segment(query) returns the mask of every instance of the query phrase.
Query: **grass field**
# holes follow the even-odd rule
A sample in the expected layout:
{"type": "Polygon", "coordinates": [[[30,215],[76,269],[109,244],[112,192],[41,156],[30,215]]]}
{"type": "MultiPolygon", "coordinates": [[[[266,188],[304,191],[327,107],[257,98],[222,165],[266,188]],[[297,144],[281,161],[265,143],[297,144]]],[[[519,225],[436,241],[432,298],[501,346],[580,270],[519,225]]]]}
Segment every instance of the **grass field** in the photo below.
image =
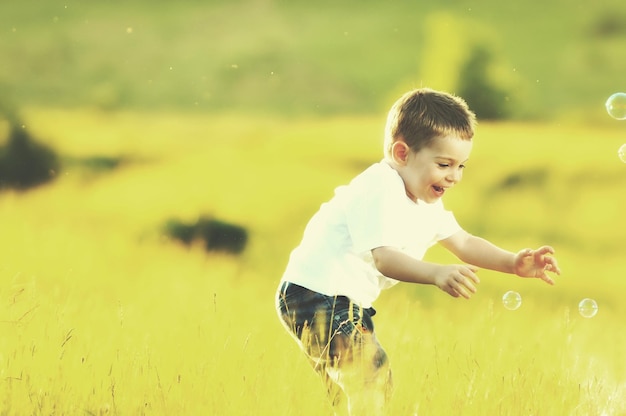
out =
{"type": "MultiPolygon", "coordinates": [[[[382,117],[350,117],[290,119],[197,114],[106,112],[33,108],[24,113],[25,127],[68,160],[95,156],[122,157],[123,163],[110,172],[88,172],[76,165],[67,165],[52,183],[27,192],[0,193],[0,281],[0,415],[177,415],[332,415],[319,381],[277,320],[273,307],[273,293],[291,250],[298,241],[308,218],[335,188],[381,157],[382,117]],[[193,219],[204,213],[248,227],[252,240],[243,255],[207,254],[199,247],[186,248],[162,236],[161,225],[169,218],[193,219]]],[[[615,153],[624,140],[624,126],[616,121],[596,124],[481,124],[463,182],[445,198],[469,232],[477,232],[510,250],[553,243],[563,272],[555,287],[482,270],[479,291],[470,301],[453,299],[434,288],[402,284],[384,294],[377,303],[376,330],[391,359],[396,387],[390,415],[626,415],[626,336],[622,295],[626,288],[623,239],[626,169],[615,153]],[[504,310],[500,298],[507,289],[520,292],[524,302],[518,311],[504,310]],[[579,316],[577,304],[584,297],[596,299],[600,309],[591,320],[579,316]]],[[[446,253],[435,248],[427,256],[432,261],[454,261],[446,253]]]]}
{"type": "MultiPolygon", "coordinates": [[[[626,140],[624,124],[608,118],[602,106],[608,95],[623,89],[626,43],[626,7],[618,0],[591,3],[482,1],[392,2],[381,8],[377,2],[251,0],[86,2],[26,0],[0,3],[0,106],[15,105],[27,130],[60,153],[64,164],[52,183],[24,192],[0,191],[0,382],[0,415],[331,415],[321,384],[276,318],[272,297],[291,250],[298,242],[307,220],[338,186],[381,157],[382,113],[401,90],[422,85],[457,92],[464,61],[472,47],[481,46],[492,54],[487,81],[508,91],[509,123],[481,123],[463,183],[445,197],[463,227],[511,250],[553,244],[563,272],[555,287],[482,270],[479,291],[470,301],[453,299],[434,288],[400,284],[377,300],[376,330],[391,359],[396,387],[390,415],[626,415],[626,330],[624,235],[626,168],[615,153],[626,140]],[[169,219],[194,220],[204,214],[247,227],[251,238],[243,255],[208,254],[199,246],[185,247],[165,237],[162,226],[169,219]],[[507,290],[518,291],[524,299],[520,310],[506,311],[500,299],[507,290]],[[598,301],[598,315],[588,320],[578,313],[578,302],[587,297],[598,301]],[[94,170],[87,160],[120,160],[119,165],[94,170]]],[[[456,260],[435,246],[426,259],[448,263],[456,260]]],[[[0,116],[0,146],[7,132],[0,116]]]]}

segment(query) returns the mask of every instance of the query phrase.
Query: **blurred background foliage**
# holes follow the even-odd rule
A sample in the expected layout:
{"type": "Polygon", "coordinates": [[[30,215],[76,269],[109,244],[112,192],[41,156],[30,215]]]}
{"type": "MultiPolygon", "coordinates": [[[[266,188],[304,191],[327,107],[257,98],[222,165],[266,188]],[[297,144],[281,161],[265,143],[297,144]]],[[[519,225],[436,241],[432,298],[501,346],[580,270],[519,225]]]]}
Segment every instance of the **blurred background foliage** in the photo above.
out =
{"type": "Polygon", "coordinates": [[[626,5],[618,0],[587,1],[571,0],[504,2],[496,0],[392,1],[388,2],[364,1],[237,0],[131,1],[24,0],[0,2],[0,81],[1,99],[22,106],[93,107],[103,109],[238,111],[295,115],[347,113],[380,113],[400,91],[423,85],[462,94],[482,119],[549,119],[574,116],[594,118],[609,94],[625,88],[623,79],[626,66],[626,5]]]}

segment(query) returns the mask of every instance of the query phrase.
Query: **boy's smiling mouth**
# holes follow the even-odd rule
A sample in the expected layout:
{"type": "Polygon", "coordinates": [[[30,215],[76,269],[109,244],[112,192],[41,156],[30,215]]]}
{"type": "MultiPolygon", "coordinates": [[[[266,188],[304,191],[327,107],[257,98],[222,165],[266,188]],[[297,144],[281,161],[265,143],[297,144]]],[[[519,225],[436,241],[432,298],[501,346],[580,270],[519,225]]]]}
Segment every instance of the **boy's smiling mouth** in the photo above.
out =
{"type": "Polygon", "coordinates": [[[446,188],[440,186],[434,185],[432,187],[435,192],[436,195],[441,196],[444,194],[446,188]]]}

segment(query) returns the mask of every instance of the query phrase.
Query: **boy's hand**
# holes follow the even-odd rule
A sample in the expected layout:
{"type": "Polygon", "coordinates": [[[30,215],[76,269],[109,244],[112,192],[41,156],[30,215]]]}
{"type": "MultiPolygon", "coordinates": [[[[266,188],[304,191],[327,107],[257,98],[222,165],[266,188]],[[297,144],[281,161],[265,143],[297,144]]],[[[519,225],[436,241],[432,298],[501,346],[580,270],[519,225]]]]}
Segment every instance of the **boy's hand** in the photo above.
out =
{"type": "Polygon", "coordinates": [[[434,277],[434,282],[437,287],[454,297],[462,296],[468,300],[476,290],[475,284],[480,283],[479,279],[475,273],[479,270],[477,267],[470,265],[443,265],[439,267],[437,274],[434,277]]]}
{"type": "Polygon", "coordinates": [[[555,250],[549,246],[543,246],[536,250],[528,249],[521,250],[515,255],[514,268],[514,273],[522,277],[538,278],[553,286],[554,280],[548,276],[546,272],[553,272],[560,276],[561,272],[553,255],[555,250]]]}

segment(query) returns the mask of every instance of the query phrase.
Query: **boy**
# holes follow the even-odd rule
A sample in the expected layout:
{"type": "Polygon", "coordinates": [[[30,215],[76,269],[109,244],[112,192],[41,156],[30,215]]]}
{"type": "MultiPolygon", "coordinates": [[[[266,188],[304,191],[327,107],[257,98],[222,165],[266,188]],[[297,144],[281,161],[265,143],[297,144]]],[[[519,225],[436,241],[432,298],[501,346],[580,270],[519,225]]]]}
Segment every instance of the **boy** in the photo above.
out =
{"type": "Polygon", "coordinates": [[[546,272],[561,274],[550,246],[511,253],[462,229],[451,212],[444,209],[441,199],[461,178],[470,154],[476,119],[463,99],[423,87],[405,94],[391,107],[385,128],[384,159],[368,168],[345,186],[339,187],[330,201],[322,205],[307,225],[300,245],[293,251],[277,292],[276,305],[281,320],[326,382],[332,399],[336,398],[337,386],[347,395],[349,413],[360,416],[381,414],[391,388],[391,373],[386,353],[376,338],[372,318],[375,313],[372,304],[382,290],[395,285],[400,281],[434,285],[454,297],[470,298],[479,282],[476,272],[481,268],[540,279],[550,284],[554,283],[546,272]],[[425,253],[437,241],[466,264],[443,265],[421,261],[425,253]]]}

